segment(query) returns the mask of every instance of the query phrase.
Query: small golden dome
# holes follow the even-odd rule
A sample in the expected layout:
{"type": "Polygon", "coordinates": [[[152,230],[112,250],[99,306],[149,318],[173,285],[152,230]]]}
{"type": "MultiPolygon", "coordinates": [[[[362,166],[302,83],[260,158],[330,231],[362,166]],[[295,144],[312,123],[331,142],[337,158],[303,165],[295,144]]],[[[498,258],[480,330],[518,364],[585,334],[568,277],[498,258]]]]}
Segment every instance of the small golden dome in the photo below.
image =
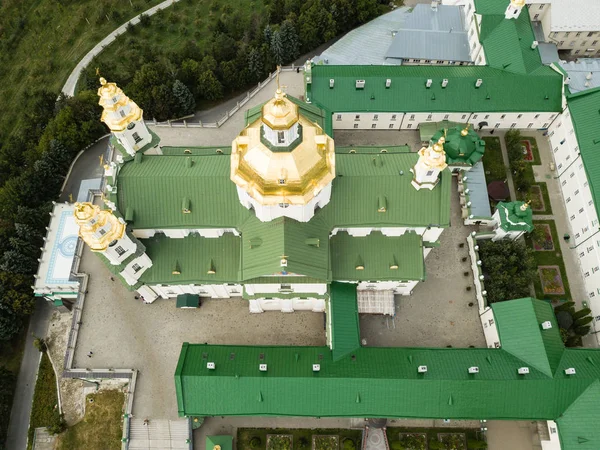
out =
{"type": "Polygon", "coordinates": [[[105,123],[111,131],[116,132],[124,131],[131,122],[142,120],[143,116],[143,110],[133,101],[127,97],[119,87],[114,83],[108,82],[101,76],[100,81],[101,86],[98,90],[97,93],[100,98],[99,103],[104,109],[100,120],[105,123]]]}
{"type": "Polygon", "coordinates": [[[292,125],[298,121],[298,107],[286,97],[286,94],[279,88],[278,88],[273,99],[272,99],[263,106],[262,111],[262,118],[264,123],[274,130],[282,130],[289,129],[292,125]]]}
{"type": "Polygon", "coordinates": [[[515,7],[519,7],[521,8],[525,6],[526,2],[526,0],[511,0],[511,4],[515,7]]]}
{"type": "Polygon", "coordinates": [[[74,217],[76,222],[79,226],[79,235],[92,251],[103,251],[107,249],[110,243],[123,237],[125,233],[125,226],[110,210],[101,210],[100,207],[89,202],[77,202],[74,206],[74,217]]]}

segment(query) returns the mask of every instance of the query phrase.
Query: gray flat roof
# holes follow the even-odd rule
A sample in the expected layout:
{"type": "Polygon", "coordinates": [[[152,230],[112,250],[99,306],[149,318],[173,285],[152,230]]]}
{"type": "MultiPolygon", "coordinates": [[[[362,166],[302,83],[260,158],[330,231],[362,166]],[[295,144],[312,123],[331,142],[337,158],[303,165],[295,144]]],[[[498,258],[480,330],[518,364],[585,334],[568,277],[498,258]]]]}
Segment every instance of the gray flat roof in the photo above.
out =
{"type": "Polygon", "coordinates": [[[560,61],[560,65],[567,73],[570,79],[569,88],[571,94],[600,86],[600,58],[583,58],[576,61],[567,62],[563,61],[560,61]]]}
{"type": "Polygon", "coordinates": [[[468,38],[463,19],[462,7],[456,6],[439,5],[435,11],[428,4],[417,4],[411,13],[407,15],[404,25],[396,34],[385,56],[386,58],[399,59],[427,59],[431,60],[470,61],[468,38]]]}
{"type": "Polygon", "coordinates": [[[492,215],[488,195],[487,184],[485,178],[483,162],[479,161],[468,171],[466,175],[468,179],[469,197],[471,204],[470,210],[472,215],[476,217],[491,217],[492,215]]]}

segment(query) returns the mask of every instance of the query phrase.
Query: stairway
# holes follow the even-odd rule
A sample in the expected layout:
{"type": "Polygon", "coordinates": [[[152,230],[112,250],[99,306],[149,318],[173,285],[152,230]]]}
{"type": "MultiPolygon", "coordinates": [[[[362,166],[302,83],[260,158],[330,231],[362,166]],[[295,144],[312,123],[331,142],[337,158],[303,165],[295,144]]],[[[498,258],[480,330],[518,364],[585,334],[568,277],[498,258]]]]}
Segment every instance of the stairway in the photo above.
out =
{"type": "Polygon", "coordinates": [[[144,426],[144,419],[136,418],[132,418],[130,422],[130,431],[129,450],[155,450],[159,449],[168,450],[189,450],[190,446],[186,441],[191,438],[187,420],[176,420],[150,419],[148,424],[144,426]]]}

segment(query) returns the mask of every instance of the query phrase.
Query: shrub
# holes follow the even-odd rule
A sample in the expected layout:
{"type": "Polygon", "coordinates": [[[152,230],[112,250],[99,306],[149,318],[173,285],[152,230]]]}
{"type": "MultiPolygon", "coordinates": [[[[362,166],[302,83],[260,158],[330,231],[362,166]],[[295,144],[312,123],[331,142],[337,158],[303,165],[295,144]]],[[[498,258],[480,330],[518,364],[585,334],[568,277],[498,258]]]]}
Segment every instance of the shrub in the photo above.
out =
{"type": "Polygon", "coordinates": [[[36,337],[33,342],[33,344],[36,349],[41,352],[46,352],[47,350],[47,346],[44,339],[42,338],[36,337]]]}
{"type": "Polygon", "coordinates": [[[356,446],[354,440],[349,438],[346,438],[343,443],[343,449],[346,450],[355,450],[356,446]]]}
{"type": "Polygon", "coordinates": [[[573,308],[575,304],[574,302],[570,301],[571,302],[566,302],[554,308],[556,312],[557,311],[569,311],[574,310],[573,308]]]}
{"type": "Polygon", "coordinates": [[[591,309],[587,308],[584,308],[572,314],[573,319],[576,320],[583,317],[588,315],[591,314],[591,309]]]}
{"type": "Polygon", "coordinates": [[[59,434],[63,432],[67,429],[66,421],[64,419],[64,414],[55,414],[50,425],[47,426],[47,429],[50,434],[53,435],[59,434]]]}
{"type": "Polygon", "coordinates": [[[469,450],[474,449],[484,449],[488,447],[488,446],[487,442],[478,440],[468,440],[468,446],[469,450]]]}
{"type": "Polygon", "coordinates": [[[405,450],[405,448],[400,441],[393,441],[391,444],[391,449],[394,450],[405,450]]]}
{"type": "Polygon", "coordinates": [[[257,436],[253,436],[250,440],[250,446],[251,448],[256,449],[260,447],[262,443],[262,442],[261,438],[257,436]]]}

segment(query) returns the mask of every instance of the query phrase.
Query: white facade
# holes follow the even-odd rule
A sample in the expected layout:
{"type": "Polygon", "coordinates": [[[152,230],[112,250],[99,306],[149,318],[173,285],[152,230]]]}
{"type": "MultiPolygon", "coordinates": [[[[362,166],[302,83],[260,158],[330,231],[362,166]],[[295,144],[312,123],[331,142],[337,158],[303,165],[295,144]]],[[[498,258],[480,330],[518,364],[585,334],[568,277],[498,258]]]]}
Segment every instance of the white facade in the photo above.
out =
{"type": "Polygon", "coordinates": [[[129,285],[135,285],[138,281],[141,276],[148,268],[152,266],[152,262],[148,256],[144,253],[134,259],[129,263],[126,266],[120,273],[120,274],[125,280],[129,285]]]}
{"type": "Polygon", "coordinates": [[[288,204],[272,205],[262,205],[248,194],[244,189],[237,187],[238,196],[243,206],[249,209],[254,209],[257,218],[263,222],[267,222],[280,217],[288,217],[296,220],[300,222],[307,222],[313,217],[317,207],[322,208],[329,203],[331,196],[331,183],[329,183],[311,200],[306,205],[292,205],[288,204]]]}
{"type": "MultiPolygon", "coordinates": [[[[419,282],[419,280],[412,280],[408,281],[382,281],[372,282],[366,281],[358,282],[357,291],[391,291],[397,295],[409,296],[419,282]]],[[[427,251],[432,249],[423,249],[427,251]]]]}
{"type": "Polygon", "coordinates": [[[159,297],[165,299],[174,298],[181,294],[194,294],[207,297],[216,298],[230,298],[242,295],[242,285],[238,284],[203,284],[167,285],[158,284],[154,285],[143,285],[138,291],[146,301],[152,301],[159,297]]]}
{"type": "Polygon", "coordinates": [[[384,236],[395,237],[401,236],[407,232],[414,232],[422,237],[422,241],[434,243],[438,241],[444,229],[444,228],[431,226],[433,227],[417,227],[413,228],[405,227],[359,227],[339,228],[337,227],[332,230],[331,235],[332,236],[336,235],[339,231],[344,231],[354,237],[366,237],[374,231],[380,231],[384,236]]]}
{"type": "Polygon", "coordinates": [[[510,4],[507,7],[505,14],[505,18],[508,19],[516,19],[520,16],[521,11],[525,4],[524,0],[511,0],[510,4]]]}
{"type": "Polygon", "coordinates": [[[119,265],[127,258],[136,251],[137,246],[126,233],[122,238],[118,240],[111,242],[105,251],[101,252],[110,262],[113,265],[119,265]]]}
{"type": "Polygon", "coordinates": [[[184,238],[196,233],[202,237],[209,238],[219,238],[225,233],[231,233],[238,237],[241,234],[234,228],[194,228],[192,229],[135,229],[131,232],[136,238],[147,239],[153,237],[158,233],[161,233],[170,238],[184,238]]]}
{"type": "Polygon", "coordinates": [[[480,318],[482,325],[486,342],[488,348],[500,348],[500,339],[492,309],[490,307],[486,307],[485,311],[480,314],[480,318]]]}
{"type": "MultiPolygon", "coordinates": [[[[551,112],[527,112],[523,113],[515,112],[431,112],[405,113],[401,112],[391,113],[363,112],[332,113],[333,130],[369,129],[376,130],[417,130],[420,123],[431,122],[438,122],[446,120],[454,122],[469,123],[478,131],[481,123],[488,123],[482,126],[483,130],[497,129],[501,130],[512,129],[546,129],[558,114],[551,112]]],[[[437,83],[442,80],[432,80],[437,83]]]]}
{"type": "MultiPolygon", "coordinates": [[[[497,241],[505,239],[515,240],[524,235],[526,231],[518,230],[507,230],[503,229],[500,225],[502,221],[500,215],[501,213],[506,215],[505,220],[506,221],[510,222],[506,208],[502,208],[495,211],[492,217],[494,221],[494,231],[495,235],[492,239],[492,241],[497,241]]],[[[525,225],[525,221],[514,225],[518,225],[520,224],[525,225]]]]}
{"type": "Polygon", "coordinates": [[[598,234],[599,222],[583,163],[579,151],[579,146],[575,133],[569,109],[567,107],[562,115],[550,126],[548,136],[554,159],[558,178],[570,228],[569,233],[571,237],[571,248],[576,252],[593,316],[598,319],[600,315],[600,234],[598,234]]]}
{"type": "Polygon", "coordinates": [[[301,298],[296,298],[289,299],[273,298],[262,298],[249,300],[250,313],[261,313],[267,311],[278,311],[285,312],[304,311],[321,312],[325,311],[325,300],[317,298],[301,298]]]}

